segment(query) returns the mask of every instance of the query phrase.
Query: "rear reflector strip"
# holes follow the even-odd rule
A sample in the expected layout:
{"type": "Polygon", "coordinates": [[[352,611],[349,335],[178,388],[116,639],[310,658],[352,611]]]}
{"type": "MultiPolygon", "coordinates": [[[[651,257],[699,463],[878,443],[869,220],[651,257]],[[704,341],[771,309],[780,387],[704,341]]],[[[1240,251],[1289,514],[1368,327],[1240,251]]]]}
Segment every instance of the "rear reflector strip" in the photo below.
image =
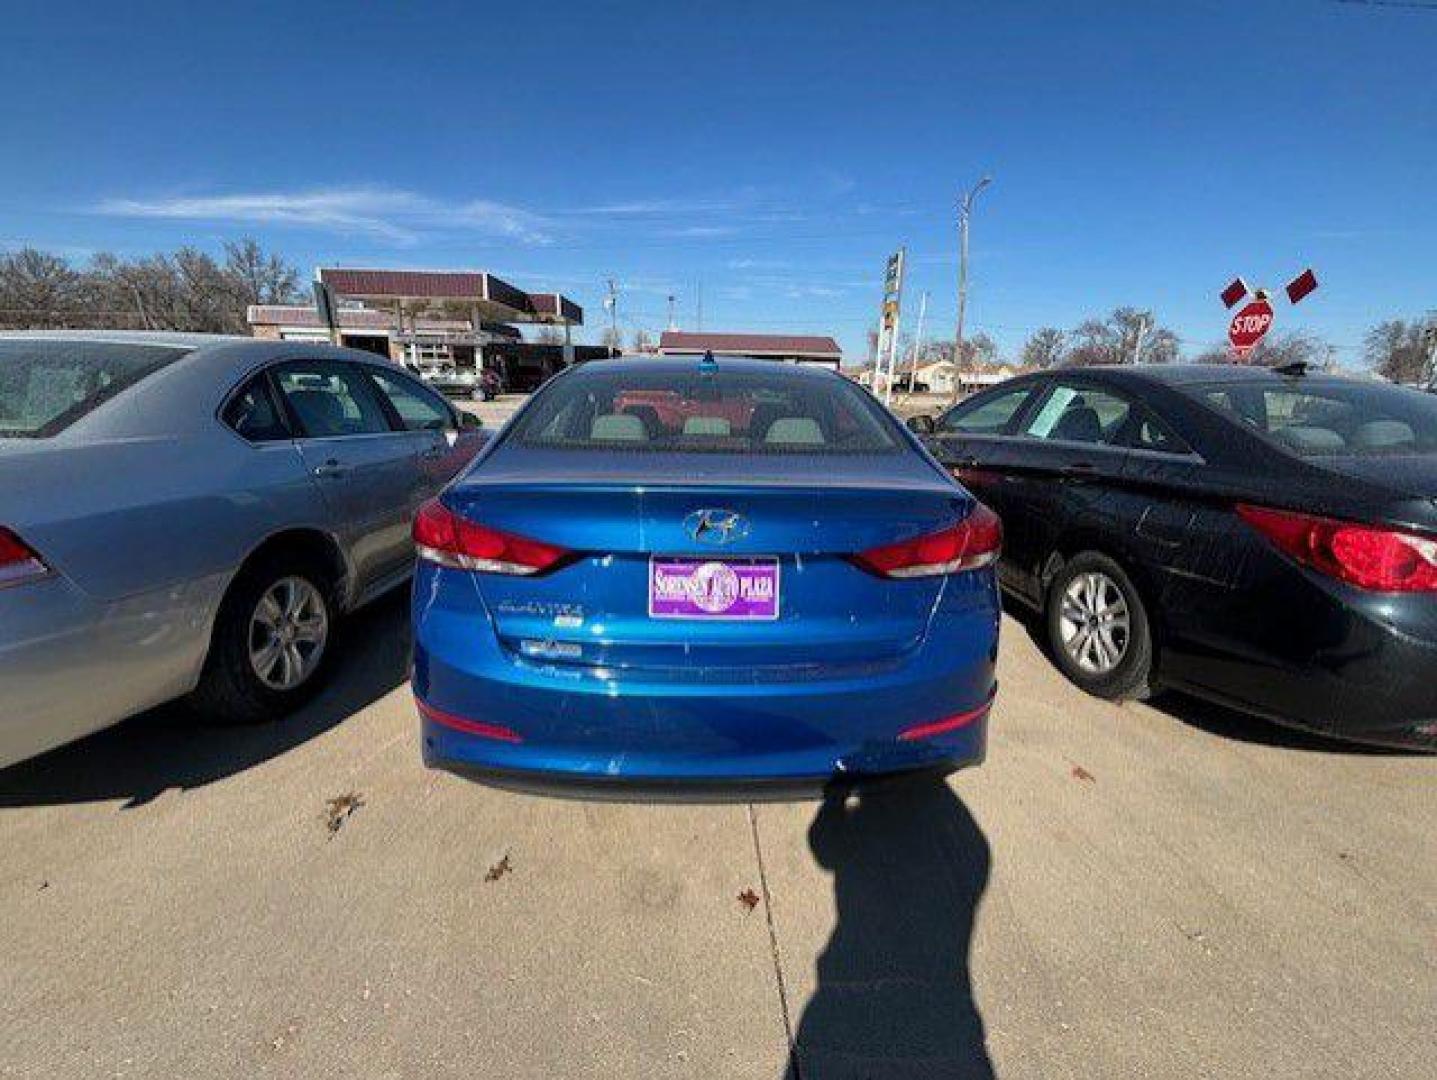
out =
{"type": "Polygon", "coordinates": [[[518,733],[506,727],[457,716],[435,708],[416,697],[415,701],[420,715],[426,720],[465,733],[504,742],[519,743],[523,741],[518,733]]]}
{"type": "Polygon", "coordinates": [[[924,723],[907,728],[898,735],[899,741],[916,741],[951,732],[973,724],[984,718],[990,712],[993,702],[992,695],[986,702],[977,708],[934,721],[924,723]]]}

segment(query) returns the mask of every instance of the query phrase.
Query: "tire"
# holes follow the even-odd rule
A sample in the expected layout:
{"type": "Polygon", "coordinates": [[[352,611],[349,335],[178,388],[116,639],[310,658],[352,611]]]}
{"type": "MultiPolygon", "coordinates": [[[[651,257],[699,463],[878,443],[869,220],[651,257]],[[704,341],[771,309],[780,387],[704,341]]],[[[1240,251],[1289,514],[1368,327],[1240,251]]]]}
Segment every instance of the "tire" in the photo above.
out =
{"type": "Polygon", "coordinates": [[[1141,595],[1119,564],[1104,554],[1087,550],[1066,562],[1048,587],[1045,611],[1047,638],[1053,659],[1070,681],[1091,695],[1108,700],[1143,700],[1153,693],[1154,652],[1151,625],[1141,595]]]}
{"type": "Polygon", "coordinates": [[[256,724],[283,717],[309,699],[323,682],[333,649],[336,613],[334,582],[326,566],[310,556],[277,552],[260,558],[241,570],[221,602],[201,678],[188,703],[206,720],[223,724],[256,724]],[[276,602],[280,611],[278,636],[264,637],[275,608],[267,603],[262,613],[260,605],[267,597],[276,602]],[[280,654],[272,659],[268,653],[251,654],[276,645],[280,654]],[[290,611],[290,597],[304,598],[290,611]],[[260,673],[260,664],[268,666],[267,676],[260,673]],[[311,641],[319,625],[317,642],[311,641]]]}

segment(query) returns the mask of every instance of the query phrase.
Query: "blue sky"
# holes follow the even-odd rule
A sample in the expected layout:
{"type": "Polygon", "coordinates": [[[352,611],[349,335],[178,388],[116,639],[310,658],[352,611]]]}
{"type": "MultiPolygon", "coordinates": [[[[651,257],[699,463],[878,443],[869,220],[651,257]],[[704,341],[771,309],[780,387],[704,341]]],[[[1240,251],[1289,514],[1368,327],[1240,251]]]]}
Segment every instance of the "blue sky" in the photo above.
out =
{"type": "Polygon", "coordinates": [[[1324,333],[1350,364],[1370,322],[1437,308],[1437,10],[1335,1],[1011,3],[448,4],[114,5],[7,4],[5,92],[0,117],[0,248],[30,244],[75,255],[107,249],[131,255],[252,234],[305,270],[328,263],[489,269],[527,288],[558,288],[583,303],[597,337],[603,278],[618,278],[624,327],[662,328],[669,292],[678,295],[680,324],[689,329],[702,282],[705,329],[832,333],[857,357],[876,316],[884,257],[902,242],[911,255],[906,325],[912,329],[919,290],[930,290],[929,333],[953,333],[956,193],[987,171],[996,179],[975,214],[969,320],[1011,354],[1036,326],[1066,326],[1122,303],[1152,307],[1193,351],[1222,338],[1226,316],[1215,294],[1235,274],[1276,287],[1310,264],[1324,283],[1299,309],[1278,308],[1278,328],[1324,333]]]}

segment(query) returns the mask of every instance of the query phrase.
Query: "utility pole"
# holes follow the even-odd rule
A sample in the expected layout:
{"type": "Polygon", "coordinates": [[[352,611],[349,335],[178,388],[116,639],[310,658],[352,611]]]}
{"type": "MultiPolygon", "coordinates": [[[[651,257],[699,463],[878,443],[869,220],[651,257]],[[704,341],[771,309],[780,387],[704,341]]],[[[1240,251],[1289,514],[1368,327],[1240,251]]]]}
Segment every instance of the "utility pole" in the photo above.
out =
{"type": "Polygon", "coordinates": [[[909,389],[910,395],[914,389],[922,344],[929,293],[925,290],[920,293],[920,305],[917,323],[916,335],[913,345],[909,368],[909,389]]]}
{"type": "Polygon", "coordinates": [[[672,331],[677,330],[675,315],[676,296],[670,293],[667,298],[668,308],[668,323],[667,330],[672,331]]]}
{"type": "Polygon", "coordinates": [[[696,328],[696,332],[702,332],[703,328],[703,288],[701,280],[697,283],[696,328]]]}
{"type": "Polygon", "coordinates": [[[607,281],[607,295],[604,302],[605,306],[609,311],[611,324],[610,347],[614,347],[620,340],[618,326],[618,297],[617,282],[610,277],[607,281]]]}
{"type": "Polygon", "coordinates": [[[968,276],[969,222],[974,202],[978,194],[993,181],[991,176],[984,176],[964,195],[959,204],[960,254],[958,284],[958,306],[955,338],[954,373],[950,403],[957,404],[962,383],[957,373],[963,358],[964,332],[968,276]]]}
{"type": "Polygon", "coordinates": [[[1138,328],[1135,340],[1133,359],[1132,361],[1135,365],[1141,363],[1145,339],[1148,328],[1148,320],[1146,314],[1140,315],[1138,328]]]}
{"type": "MultiPolygon", "coordinates": [[[[897,371],[897,353],[900,324],[902,293],[906,267],[906,245],[900,247],[896,255],[896,279],[893,283],[893,292],[885,295],[885,310],[884,321],[888,321],[887,307],[892,306],[891,323],[886,329],[888,354],[884,404],[890,406],[892,402],[893,388],[897,371]]],[[[883,329],[880,323],[880,349],[881,350],[883,329]]],[[[889,284],[886,279],[885,286],[889,284]]]]}

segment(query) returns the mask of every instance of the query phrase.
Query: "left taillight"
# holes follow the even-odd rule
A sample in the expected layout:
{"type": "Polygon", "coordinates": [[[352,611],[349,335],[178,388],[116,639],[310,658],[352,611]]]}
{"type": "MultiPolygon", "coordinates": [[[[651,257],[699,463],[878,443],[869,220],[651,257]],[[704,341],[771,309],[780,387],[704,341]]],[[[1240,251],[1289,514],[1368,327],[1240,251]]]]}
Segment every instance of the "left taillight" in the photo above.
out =
{"type": "Polygon", "coordinates": [[[870,572],[889,578],[908,578],[934,576],[976,569],[990,565],[996,561],[1001,551],[1002,530],[1000,520],[994,512],[982,503],[975,503],[973,510],[965,519],[950,527],[905,541],[873,548],[850,557],[853,561],[870,572]]]}
{"type": "Polygon", "coordinates": [[[491,528],[458,516],[436,499],[423,504],[415,520],[412,533],[419,558],[450,568],[511,575],[531,575],[550,570],[570,556],[568,549],[491,528]]]}
{"type": "Polygon", "coordinates": [[[45,576],[49,573],[48,567],[35,551],[10,530],[0,527],[0,587],[16,584],[45,576]]]}

